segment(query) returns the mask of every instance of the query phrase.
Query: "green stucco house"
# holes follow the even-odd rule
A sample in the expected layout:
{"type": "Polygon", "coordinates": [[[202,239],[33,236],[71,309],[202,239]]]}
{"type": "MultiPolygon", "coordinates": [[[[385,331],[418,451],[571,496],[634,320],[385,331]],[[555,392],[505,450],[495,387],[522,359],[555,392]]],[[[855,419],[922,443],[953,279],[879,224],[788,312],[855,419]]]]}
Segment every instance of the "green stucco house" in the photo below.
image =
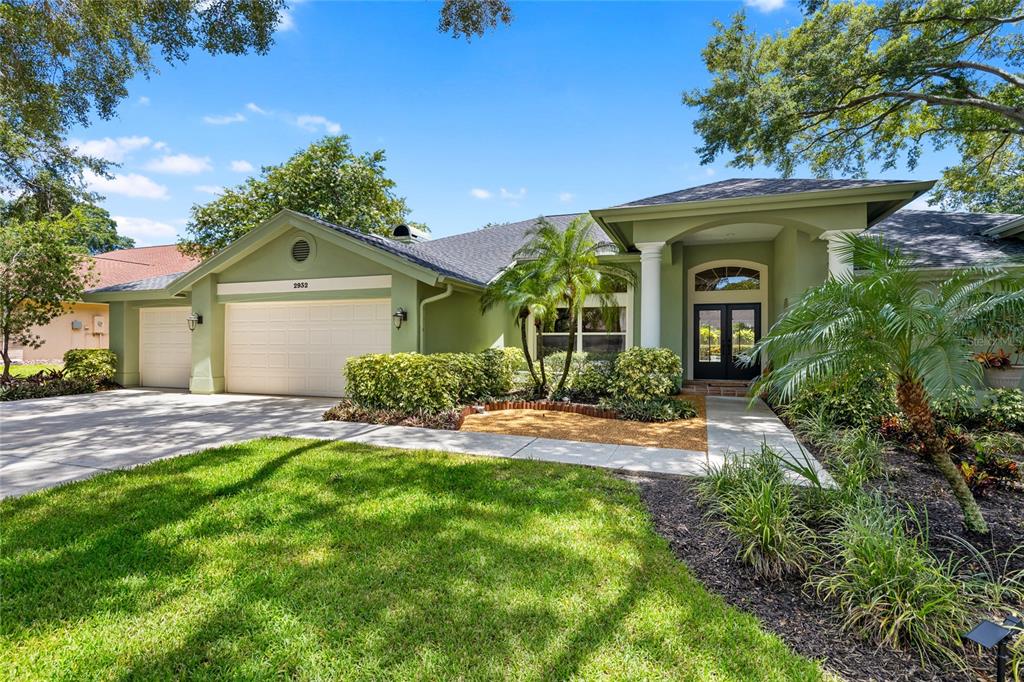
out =
{"type": "MultiPolygon", "coordinates": [[[[399,225],[391,239],[366,234],[284,210],[191,271],[89,291],[84,298],[109,304],[109,344],[121,360],[117,380],[122,385],[187,388],[196,393],[223,392],[342,396],[345,358],[366,353],[469,351],[520,343],[512,317],[500,308],[481,313],[479,298],[487,283],[509,265],[535,219],[432,240],[399,225]]],[[[1024,216],[913,211],[902,208],[932,187],[932,182],[863,180],[732,179],[590,211],[608,248],[603,256],[636,268],[639,286],[619,294],[620,316],[610,328],[602,315],[583,315],[577,349],[606,352],[634,346],[663,346],[680,353],[687,379],[747,379],[758,370],[737,367],[731,359],[771,325],[792,300],[830,275],[851,270],[833,247],[843,233],[875,233],[906,252],[938,279],[950,267],[1015,260],[1024,256],[1024,216]]],[[[546,338],[547,348],[565,347],[569,332],[560,321],[546,338]]],[[[565,226],[575,215],[545,216],[556,225],[565,226]]]]}

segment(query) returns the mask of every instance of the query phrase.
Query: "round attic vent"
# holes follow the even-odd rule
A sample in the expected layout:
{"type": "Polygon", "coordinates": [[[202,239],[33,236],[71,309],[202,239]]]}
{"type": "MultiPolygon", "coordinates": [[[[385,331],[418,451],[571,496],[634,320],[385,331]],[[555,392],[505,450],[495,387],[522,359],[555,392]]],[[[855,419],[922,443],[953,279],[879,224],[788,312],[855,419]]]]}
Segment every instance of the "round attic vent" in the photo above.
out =
{"type": "Polygon", "coordinates": [[[298,239],[293,244],[291,248],[291,255],[294,261],[301,263],[305,261],[309,258],[311,251],[311,247],[308,241],[304,239],[298,239]]]}

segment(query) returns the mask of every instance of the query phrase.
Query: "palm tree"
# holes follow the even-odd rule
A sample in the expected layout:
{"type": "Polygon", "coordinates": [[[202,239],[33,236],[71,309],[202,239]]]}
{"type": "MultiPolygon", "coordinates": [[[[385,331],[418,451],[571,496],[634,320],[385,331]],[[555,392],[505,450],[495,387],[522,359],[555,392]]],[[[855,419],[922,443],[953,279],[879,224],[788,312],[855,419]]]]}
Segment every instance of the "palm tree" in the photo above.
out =
{"type": "Polygon", "coordinates": [[[566,309],[569,317],[569,339],[564,366],[554,391],[556,395],[562,392],[568,375],[575,346],[578,320],[584,309],[588,296],[597,296],[606,316],[611,317],[615,309],[615,300],[612,294],[624,284],[635,284],[636,276],[632,270],[616,264],[600,261],[598,254],[610,245],[594,240],[594,221],[588,216],[584,215],[573,219],[563,231],[542,217],[528,233],[528,242],[516,252],[517,265],[512,270],[520,270],[524,278],[543,283],[551,300],[560,308],[566,309]]]}
{"type": "Polygon", "coordinates": [[[503,304],[511,311],[515,318],[515,322],[521,333],[521,342],[527,366],[534,382],[535,392],[539,394],[545,390],[547,382],[543,361],[540,364],[540,376],[538,376],[529,347],[527,330],[531,319],[536,326],[538,355],[542,357],[543,347],[543,325],[554,315],[555,307],[550,297],[546,283],[527,267],[512,267],[501,273],[485,290],[480,299],[481,309],[484,313],[496,305],[503,304]]]}
{"type": "Polygon", "coordinates": [[[1004,269],[963,268],[950,273],[943,282],[927,284],[908,258],[888,249],[880,240],[850,236],[842,248],[860,270],[859,275],[835,278],[803,295],[753,348],[747,359],[751,364],[762,354],[774,367],[760,377],[751,391],[756,395],[763,390],[783,401],[789,401],[805,382],[842,374],[866,363],[890,370],[897,380],[897,399],[899,407],[923,445],[925,455],[946,480],[963,511],[968,530],[987,533],[987,525],[978,506],[950,456],[945,439],[939,435],[932,407],[933,401],[949,395],[959,385],[980,385],[982,368],[973,360],[968,335],[979,319],[997,312],[1024,316],[1024,276],[1004,269]]]}

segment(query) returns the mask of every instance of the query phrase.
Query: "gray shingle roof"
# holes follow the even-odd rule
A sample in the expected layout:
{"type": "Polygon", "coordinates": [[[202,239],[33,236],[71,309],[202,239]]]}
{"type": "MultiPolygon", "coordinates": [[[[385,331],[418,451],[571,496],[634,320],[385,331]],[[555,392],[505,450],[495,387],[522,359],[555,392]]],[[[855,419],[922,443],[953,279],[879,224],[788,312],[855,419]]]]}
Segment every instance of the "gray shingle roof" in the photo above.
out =
{"type": "Polygon", "coordinates": [[[307,218],[323,226],[378,248],[399,257],[443,275],[477,284],[477,281],[458,268],[456,264],[447,263],[440,259],[421,253],[417,244],[407,244],[373,234],[368,234],[302,214],[307,218]]]}
{"type": "MultiPolygon", "coordinates": [[[[536,225],[539,217],[518,222],[489,226],[470,232],[413,244],[414,249],[423,256],[459,269],[476,283],[483,285],[490,281],[512,262],[515,252],[526,243],[528,231],[536,225]]],[[[544,215],[547,221],[564,230],[572,220],[583,214],[544,215]]],[[[593,239],[599,242],[610,242],[608,236],[595,224],[593,228],[593,239]]]]}
{"type": "Polygon", "coordinates": [[[147,278],[100,288],[90,289],[89,293],[119,292],[148,291],[163,289],[186,272],[186,271],[174,273],[147,278]]]}
{"type": "Polygon", "coordinates": [[[803,192],[848,189],[914,182],[907,180],[894,180],[802,179],[781,179],[733,178],[716,182],[649,197],[618,205],[613,208],[639,207],[663,205],[678,203],[728,199],[803,192]]]}
{"type": "Polygon", "coordinates": [[[990,264],[1024,258],[1024,240],[1013,238],[992,238],[982,234],[985,230],[1016,220],[1024,219],[1024,216],[1009,214],[990,214],[911,210],[903,209],[871,227],[865,234],[879,236],[915,260],[920,267],[957,267],[990,264]]]}

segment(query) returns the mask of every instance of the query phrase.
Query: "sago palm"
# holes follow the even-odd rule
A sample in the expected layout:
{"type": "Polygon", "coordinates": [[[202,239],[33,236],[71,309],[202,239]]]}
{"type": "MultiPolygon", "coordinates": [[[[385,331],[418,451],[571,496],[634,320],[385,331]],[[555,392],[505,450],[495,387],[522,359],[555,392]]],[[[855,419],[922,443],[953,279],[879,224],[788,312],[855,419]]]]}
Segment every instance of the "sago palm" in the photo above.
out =
{"type": "Polygon", "coordinates": [[[610,245],[596,241],[594,234],[594,223],[589,216],[583,215],[572,220],[563,231],[542,218],[529,232],[527,242],[516,254],[517,265],[512,268],[520,270],[525,278],[541,282],[558,308],[566,309],[569,323],[568,347],[563,368],[554,391],[556,395],[563,391],[569,371],[575,346],[578,322],[589,296],[596,296],[602,309],[609,315],[615,308],[614,292],[626,284],[635,284],[635,273],[626,267],[600,260],[599,253],[610,245]]]}
{"type": "Polygon", "coordinates": [[[981,367],[972,359],[972,348],[967,337],[978,321],[996,312],[1024,316],[1024,276],[1005,269],[962,268],[952,272],[939,282],[927,282],[909,259],[889,249],[877,239],[850,236],[842,247],[858,268],[858,276],[834,278],[803,295],[755,346],[747,359],[752,363],[761,355],[774,367],[755,382],[755,395],[762,390],[785,402],[807,382],[842,374],[868,364],[889,370],[896,377],[898,406],[923,446],[925,456],[945,478],[962,509],[968,530],[987,533],[987,526],[978,506],[950,456],[948,447],[935,422],[932,405],[959,386],[981,384],[981,367]]]}

